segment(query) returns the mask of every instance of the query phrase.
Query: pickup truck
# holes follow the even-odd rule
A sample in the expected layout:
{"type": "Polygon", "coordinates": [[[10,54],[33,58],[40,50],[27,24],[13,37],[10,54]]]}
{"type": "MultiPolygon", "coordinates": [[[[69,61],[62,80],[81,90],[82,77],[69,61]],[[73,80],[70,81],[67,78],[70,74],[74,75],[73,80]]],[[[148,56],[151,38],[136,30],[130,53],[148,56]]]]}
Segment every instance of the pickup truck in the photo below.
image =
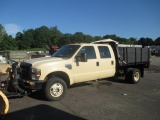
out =
{"type": "Polygon", "coordinates": [[[57,51],[50,57],[45,57],[26,60],[20,63],[19,78],[19,84],[24,87],[30,90],[42,90],[43,93],[48,100],[53,101],[62,99],[66,95],[67,86],[72,85],[76,83],[84,82],[94,80],[99,80],[103,78],[115,77],[125,77],[125,80],[129,81],[135,84],[139,82],[140,78],[144,76],[144,68],[148,68],[150,64],[150,51],[148,48],[134,47],[118,47],[117,42],[110,40],[103,40],[88,44],[73,44],[67,45],[62,47],[57,51]]]}

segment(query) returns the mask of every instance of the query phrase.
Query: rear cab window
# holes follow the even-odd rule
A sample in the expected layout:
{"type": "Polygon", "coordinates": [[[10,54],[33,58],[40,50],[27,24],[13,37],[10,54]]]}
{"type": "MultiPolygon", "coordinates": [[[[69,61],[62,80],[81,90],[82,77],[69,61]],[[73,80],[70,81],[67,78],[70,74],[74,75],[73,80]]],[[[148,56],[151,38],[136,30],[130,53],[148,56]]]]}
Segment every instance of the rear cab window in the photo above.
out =
{"type": "Polygon", "coordinates": [[[111,55],[108,47],[106,46],[98,46],[98,49],[100,54],[100,58],[104,59],[105,58],[111,58],[111,55]]]}

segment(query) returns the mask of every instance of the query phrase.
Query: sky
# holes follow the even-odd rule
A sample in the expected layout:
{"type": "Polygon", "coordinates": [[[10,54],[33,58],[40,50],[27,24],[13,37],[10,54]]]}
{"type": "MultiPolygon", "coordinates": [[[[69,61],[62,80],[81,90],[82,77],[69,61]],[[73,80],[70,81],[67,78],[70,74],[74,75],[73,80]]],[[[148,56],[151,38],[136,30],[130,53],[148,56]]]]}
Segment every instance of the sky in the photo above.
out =
{"type": "Polygon", "coordinates": [[[102,36],[114,34],[120,37],[127,38],[133,37],[137,39],[144,37],[144,38],[148,37],[154,40],[160,36],[160,0],[0,0],[0,24],[2,24],[9,35],[15,36],[17,32],[23,32],[23,30],[32,29],[38,28],[44,25],[48,27],[53,27],[57,26],[59,30],[63,33],[69,33],[73,34],[76,32],[82,32],[89,35],[96,36],[102,36]]]}

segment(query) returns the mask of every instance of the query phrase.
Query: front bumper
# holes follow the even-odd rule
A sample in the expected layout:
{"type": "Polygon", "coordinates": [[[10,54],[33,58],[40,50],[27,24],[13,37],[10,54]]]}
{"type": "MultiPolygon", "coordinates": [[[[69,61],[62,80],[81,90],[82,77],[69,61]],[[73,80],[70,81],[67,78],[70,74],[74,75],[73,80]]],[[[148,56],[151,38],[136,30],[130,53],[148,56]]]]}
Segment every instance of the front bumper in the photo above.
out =
{"type": "Polygon", "coordinates": [[[26,89],[35,90],[40,90],[42,87],[44,82],[39,80],[26,80],[19,78],[19,80],[18,81],[20,86],[26,89]]]}

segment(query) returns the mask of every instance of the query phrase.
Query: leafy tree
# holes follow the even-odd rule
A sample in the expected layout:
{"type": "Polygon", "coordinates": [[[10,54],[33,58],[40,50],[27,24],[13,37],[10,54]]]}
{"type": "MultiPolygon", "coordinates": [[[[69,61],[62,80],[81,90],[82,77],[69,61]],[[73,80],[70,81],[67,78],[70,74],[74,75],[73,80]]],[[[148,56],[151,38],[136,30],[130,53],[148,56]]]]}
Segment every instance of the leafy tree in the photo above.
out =
{"type": "Polygon", "coordinates": [[[131,38],[128,39],[119,37],[114,34],[110,35],[106,35],[102,38],[106,39],[110,39],[109,38],[114,40],[118,42],[120,43],[118,44],[137,44],[137,42],[136,38],[131,37],[131,38]]]}
{"type": "Polygon", "coordinates": [[[48,43],[46,44],[51,44],[50,38],[51,38],[50,32],[49,28],[45,26],[41,26],[40,28],[35,29],[34,40],[34,44],[33,42],[32,47],[37,48],[35,47],[40,48],[41,48],[45,45],[44,44],[48,43]]]}
{"type": "Polygon", "coordinates": [[[100,36],[94,36],[94,39],[95,41],[102,40],[102,37],[100,36]]]}
{"type": "Polygon", "coordinates": [[[4,39],[1,43],[0,46],[0,50],[17,50],[18,48],[17,43],[12,36],[4,35],[4,39]]]}
{"type": "Polygon", "coordinates": [[[153,40],[150,38],[146,38],[147,45],[145,46],[149,46],[153,45],[153,40]]]}
{"type": "Polygon", "coordinates": [[[65,34],[64,33],[58,42],[57,45],[60,47],[67,44],[71,43],[71,39],[72,35],[68,33],[65,34]]]}
{"type": "Polygon", "coordinates": [[[125,38],[121,38],[119,37],[114,34],[110,35],[106,35],[102,37],[105,39],[111,39],[116,41],[120,43],[121,44],[126,42],[125,38]]]}
{"type": "Polygon", "coordinates": [[[18,49],[17,44],[13,37],[12,36],[8,36],[8,34],[7,34],[5,29],[2,25],[1,23],[0,26],[0,50],[14,50],[18,49]]]}
{"type": "Polygon", "coordinates": [[[5,35],[7,35],[5,28],[1,25],[3,24],[0,24],[0,41],[2,41],[3,40],[5,35]]]}
{"type": "Polygon", "coordinates": [[[8,36],[6,32],[4,27],[0,24],[0,50],[14,50],[18,49],[20,50],[36,48],[43,48],[44,46],[44,44],[51,45],[57,45],[60,47],[67,44],[74,43],[90,43],[99,40],[103,39],[107,39],[109,38],[115,40],[121,44],[140,44],[143,46],[150,46],[154,44],[155,45],[160,45],[160,37],[159,37],[154,41],[150,38],[143,38],[143,37],[138,40],[137,39],[132,37],[128,39],[117,36],[114,34],[108,35],[102,36],[104,37],[98,36],[94,36],[83,34],[83,32],[76,32],[73,34],[66,33],[64,34],[56,27],[58,26],[47,28],[49,27],[44,26],[38,27],[40,28],[24,30],[22,33],[20,32],[17,33],[15,38],[12,38],[12,36],[8,36]]]}
{"type": "Polygon", "coordinates": [[[107,35],[103,36],[103,39],[108,39],[119,40],[119,38],[114,34],[110,35],[107,35]]]}
{"type": "Polygon", "coordinates": [[[26,49],[26,46],[24,42],[23,41],[23,33],[19,32],[16,34],[16,35],[15,39],[17,43],[18,48],[19,50],[23,50],[26,49]]]}
{"type": "Polygon", "coordinates": [[[71,43],[90,43],[96,40],[92,37],[93,36],[83,34],[82,32],[76,32],[76,33],[72,35],[67,33],[68,34],[65,34],[63,35],[58,43],[58,45],[63,45],[71,43]]]}
{"type": "Polygon", "coordinates": [[[18,32],[16,35],[15,40],[17,41],[22,40],[23,34],[24,33],[18,32]]]}
{"type": "Polygon", "coordinates": [[[25,43],[27,48],[31,48],[34,43],[34,29],[29,29],[26,31],[24,31],[24,33],[22,37],[22,41],[25,43]]]}
{"type": "Polygon", "coordinates": [[[130,44],[138,44],[136,38],[131,37],[129,38],[130,44]]]}
{"type": "Polygon", "coordinates": [[[142,38],[144,37],[140,38],[140,41],[139,39],[138,44],[142,45],[143,47],[146,46],[151,46],[153,44],[153,40],[150,38],[142,38]]]}
{"type": "Polygon", "coordinates": [[[52,45],[57,45],[59,41],[63,34],[58,30],[57,26],[53,27],[50,28],[51,42],[52,45]]]}
{"type": "Polygon", "coordinates": [[[18,41],[18,49],[20,50],[24,50],[28,49],[27,42],[23,41],[18,41]]]}
{"type": "Polygon", "coordinates": [[[84,43],[90,43],[95,41],[93,37],[90,35],[84,35],[83,40],[84,38],[83,42],[84,40],[84,43]]]}
{"type": "Polygon", "coordinates": [[[142,45],[143,47],[147,44],[145,38],[141,38],[138,40],[138,44],[142,45]]]}
{"type": "Polygon", "coordinates": [[[156,40],[155,38],[154,44],[156,45],[160,45],[160,38],[159,36],[156,40]]]}
{"type": "Polygon", "coordinates": [[[72,35],[71,43],[80,43],[84,42],[84,37],[83,39],[84,35],[82,32],[77,32],[72,35]]]}

